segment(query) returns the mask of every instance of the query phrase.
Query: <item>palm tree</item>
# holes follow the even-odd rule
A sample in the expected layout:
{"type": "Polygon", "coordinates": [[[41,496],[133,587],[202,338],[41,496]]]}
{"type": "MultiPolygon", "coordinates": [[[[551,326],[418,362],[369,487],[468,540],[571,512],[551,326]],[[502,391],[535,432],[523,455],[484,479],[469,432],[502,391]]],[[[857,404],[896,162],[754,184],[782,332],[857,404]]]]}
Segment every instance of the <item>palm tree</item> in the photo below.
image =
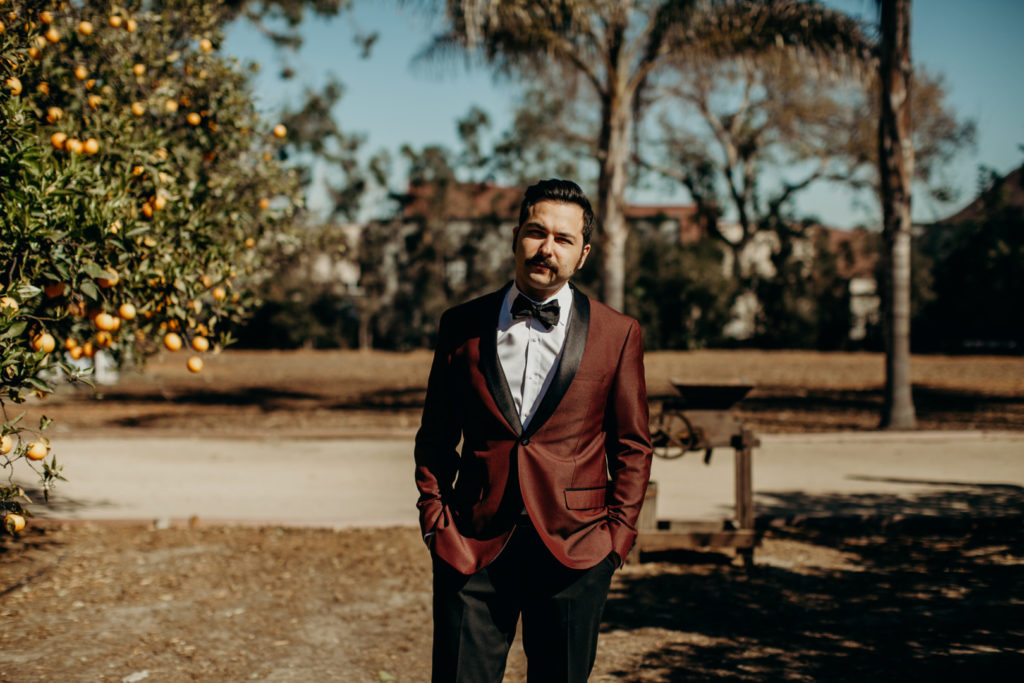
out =
{"type": "Polygon", "coordinates": [[[481,56],[502,71],[527,78],[559,68],[579,76],[599,102],[599,125],[593,152],[599,166],[595,207],[601,228],[599,237],[602,296],[606,304],[621,310],[624,300],[626,238],[628,234],[624,205],[633,134],[661,69],[681,59],[697,59],[706,55],[751,55],[778,48],[791,48],[830,66],[863,59],[869,48],[857,22],[846,15],[811,2],[779,0],[445,0],[446,31],[433,39],[432,50],[443,50],[455,46],[481,56]]]}
{"type": "Polygon", "coordinates": [[[879,70],[881,89],[881,105],[879,121],[879,159],[883,216],[884,268],[883,298],[886,374],[884,401],[881,427],[893,429],[913,429],[916,424],[910,377],[910,324],[911,186],[914,164],[914,150],[911,137],[910,101],[911,61],[909,41],[911,8],[911,0],[880,0],[880,40],[879,70]]]}

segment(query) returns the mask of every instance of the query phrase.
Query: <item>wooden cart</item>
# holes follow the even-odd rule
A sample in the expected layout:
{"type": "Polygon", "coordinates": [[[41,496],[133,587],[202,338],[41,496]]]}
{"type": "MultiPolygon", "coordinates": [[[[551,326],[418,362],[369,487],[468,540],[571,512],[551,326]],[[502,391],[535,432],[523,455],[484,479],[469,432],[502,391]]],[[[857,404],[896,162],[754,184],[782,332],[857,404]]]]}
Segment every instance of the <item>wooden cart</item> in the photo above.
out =
{"type": "Polygon", "coordinates": [[[638,525],[639,534],[635,550],[640,559],[645,552],[676,549],[735,548],[747,567],[752,565],[754,548],[760,543],[760,537],[754,528],[752,480],[752,450],[761,443],[752,432],[745,428],[732,409],[753,387],[749,384],[691,384],[671,381],[679,396],[666,398],[651,417],[651,432],[655,456],[670,459],[680,457],[688,452],[704,451],[704,461],[709,464],[713,449],[727,447],[734,449],[735,515],[719,523],[678,520],[658,520],[657,515],[658,486],[653,480],[650,484],[638,525]]]}

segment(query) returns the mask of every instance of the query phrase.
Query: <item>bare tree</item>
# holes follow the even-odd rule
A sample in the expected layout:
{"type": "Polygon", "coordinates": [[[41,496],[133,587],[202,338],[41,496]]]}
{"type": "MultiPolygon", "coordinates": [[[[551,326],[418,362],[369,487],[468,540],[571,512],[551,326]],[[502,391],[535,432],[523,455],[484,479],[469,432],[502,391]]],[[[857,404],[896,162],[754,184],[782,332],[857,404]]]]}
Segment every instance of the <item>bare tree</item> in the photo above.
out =
{"type": "Polygon", "coordinates": [[[593,154],[599,166],[595,207],[600,223],[602,294],[606,303],[621,310],[624,300],[626,239],[628,234],[624,208],[634,129],[640,117],[647,92],[663,68],[670,62],[712,54],[754,54],[786,45],[810,56],[835,62],[864,55],[866,44],[856,20],[815,3],[789,0],[645,0],[445,0],[446,31],[435,39],[427,55],[459,48],[481,56],[502,71],[528,78],[556,67],[578,73],[598,102],[599,122],[593,154]]]}

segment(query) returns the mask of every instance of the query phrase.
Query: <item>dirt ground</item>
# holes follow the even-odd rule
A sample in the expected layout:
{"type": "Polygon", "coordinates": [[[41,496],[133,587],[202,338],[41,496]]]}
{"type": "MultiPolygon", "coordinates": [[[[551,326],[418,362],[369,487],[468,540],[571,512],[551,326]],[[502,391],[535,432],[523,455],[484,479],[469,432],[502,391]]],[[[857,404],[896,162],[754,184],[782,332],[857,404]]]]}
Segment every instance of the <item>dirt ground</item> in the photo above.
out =
{"type": "MultiPolygon", "coordinates": [[[[56,434],[74,436],[180,435],[305,437],[409,434],[417,428],[431,359],[428,351],[401,353],[330,351],[284,352],[230,351],[207,358],[205,371],[197,376],[186,371],[181,354],[167,354],[151,363],[144,374],[126,373],[116,385],[97,388],[62,386],[56,395],[29,405],[28,424],[44,413],[53,419],[56,434]]],[[[740,351],[650,352],[645,359],[652,409],[676,393],[669,381],[694,383],[745,382],[755,386],[737,410],[749,426],[762,433],[875,429],[878,425],[884,382],[884,359],[878,354],[740,351]]],[[[915,404],[921,429],[997,429],[1024,430],[1024,357],[967,357],[917,356],[912,364],[915,404]]]]}
{"type": "MultiPolygon", "coordinates": [[[[157,530],[140,526],[40,526],[17,541],[5,539],[0,558],[3,591],[0,606],[0,679],[7,681],[427,681],[430,646],[430,570],[427,555],[414,529],[342,530],[206,527],[157,530]]],[[[1012,680],[1024,662],[1024,547],[1020,520],[940,530],[910,535],[780,528],[769,533],[750,573],[724,555],[707,552],[655,557],[617,572],[606,609],[593,681],[811,681],[1012,680]]],[[[524,664],[518,643],[513,649],[505,681],[525,681],[524,664]]]]}
{"type": "MultiPolygon", "coordinates": [[[[64,523],[32,520],[27,531],[0,541],[0,681],[239,681],[426,681],[429,677],[430,570],[428,556],[414,528],[330,530],[206,525],[158,530],[149,525],[64,523]]],[[[1014,491],[997,518],[975,511],[923,526],[909,523],[782,526],[764,519],[765,538],[750,572],[728,555],[712,552],[651,555],[617,573],[607,607],[593,681],[797,681],[1016,678],[1024,660],[1024,492],[1014,491]]],[[[29,407],[31,420],[45,412],[62,438],[174,434],[298,437],[411,434],[417,423],[430,354],[228,352],[209,359],[203,375],[188,375],[183,357],[169,356],[97,393],[69,388],[29,407]]],[[[743,352],[649,353],[648,380],[654,405],[672,392],[668,377],[694,382],[747,380],[757,386],[740,410],[754,430],[782,432],[872,428],[878,420],[883,368],[879,355],[743,352]]],[[[1024,358],[922,358],[914,359],[915,400],[923,428],[1024,429],[1024,358]]],[[[523,658],[515,647],[505,680],[525,681],[523,658]]]]}

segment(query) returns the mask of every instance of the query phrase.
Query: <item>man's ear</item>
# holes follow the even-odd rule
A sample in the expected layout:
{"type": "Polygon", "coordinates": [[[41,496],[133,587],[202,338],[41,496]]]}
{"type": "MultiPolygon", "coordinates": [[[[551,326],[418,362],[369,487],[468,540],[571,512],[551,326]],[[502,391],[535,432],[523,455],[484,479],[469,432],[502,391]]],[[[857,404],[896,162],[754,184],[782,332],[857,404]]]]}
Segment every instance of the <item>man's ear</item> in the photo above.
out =
{"type": "Polygon", "coordinates": [[[576,271],[579,271],[583,266],[591,250],[591,245],[586,243],[583,247],[581,255],[576,267],[576,271]]]}
{"type": "Polygon", "coordinates": [[[513,230],[513,238],[512,242],[513,254],[516,254],[518,235],[520,230],[520,226],[516,226],[513,230]]]}

